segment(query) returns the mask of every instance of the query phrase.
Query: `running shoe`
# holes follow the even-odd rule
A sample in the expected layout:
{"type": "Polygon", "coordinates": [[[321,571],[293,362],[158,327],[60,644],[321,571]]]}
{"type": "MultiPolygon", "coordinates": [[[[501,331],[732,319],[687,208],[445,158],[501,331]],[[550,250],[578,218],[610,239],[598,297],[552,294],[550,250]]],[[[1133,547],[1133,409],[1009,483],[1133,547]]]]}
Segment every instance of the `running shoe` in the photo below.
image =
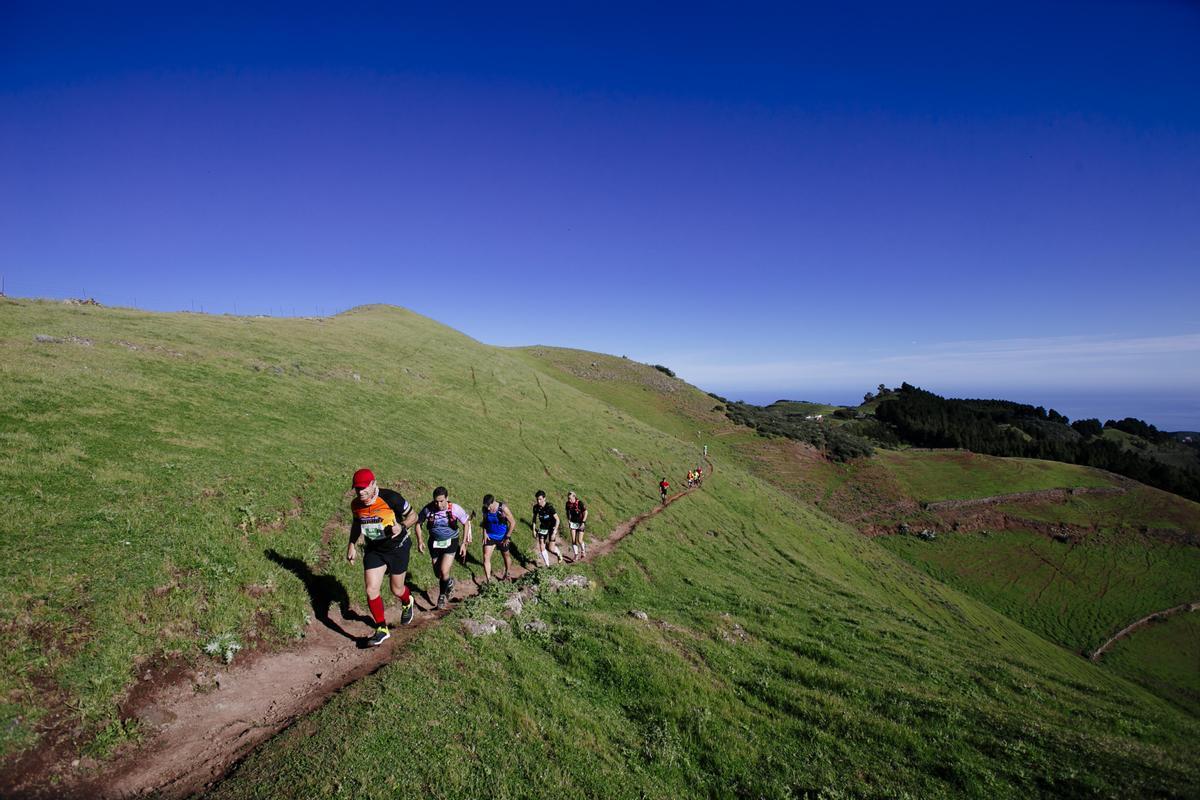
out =
{"type": "Polygon", "coordinates": [[[415,602],[410,593],[410,598],[407,604],[402,605],[401,624],[404,625],[412,624],[414,613],[415,602]]]}
{"type": "Polygon", "coordinates": [[[370,646],[375,647],[380,645],[385,641],[390,638],[390,633],[387,625],[376,627],[375,633],[368,639],[367,644],[370,646]]]}
{"type": "Polygon", "coordinates": [[[439,594],[436,605],[436,608],[440,610],[445,608],[447,603],[447,593],[443,592],[439,594]]]}

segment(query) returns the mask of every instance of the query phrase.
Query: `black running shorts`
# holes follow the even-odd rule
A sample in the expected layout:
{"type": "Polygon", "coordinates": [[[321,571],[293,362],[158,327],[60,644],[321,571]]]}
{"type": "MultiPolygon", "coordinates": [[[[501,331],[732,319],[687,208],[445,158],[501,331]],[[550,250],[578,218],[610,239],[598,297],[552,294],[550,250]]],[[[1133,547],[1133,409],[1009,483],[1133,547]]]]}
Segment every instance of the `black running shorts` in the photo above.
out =
{"type": "Polygon", "coordinates": [[[489,538],[485,538],[483,542],[483,547],[494,547],[498,549],[503,553],[509,551],[510,545],[510,541],[508,537],[506,537],[500,540],[493,540],[489,538]]]}
{"type": "Polygon", "coordinates": [[[408,572],[411,539],[407,537],[401,546],[383,550],[367,549],[363,555],[363,564],[365,571],[385,566],[388,574],[399,574],[408,572]]]}
{"type": "Polygon", "coordinates": [[[428,538],[428,545],[431,559],[435,564],[439,561],[441,557],[448,554],[457,557],[460,544],[460,537],[456,535],[450,539],[438,540],[431,537],[428,538]]]}

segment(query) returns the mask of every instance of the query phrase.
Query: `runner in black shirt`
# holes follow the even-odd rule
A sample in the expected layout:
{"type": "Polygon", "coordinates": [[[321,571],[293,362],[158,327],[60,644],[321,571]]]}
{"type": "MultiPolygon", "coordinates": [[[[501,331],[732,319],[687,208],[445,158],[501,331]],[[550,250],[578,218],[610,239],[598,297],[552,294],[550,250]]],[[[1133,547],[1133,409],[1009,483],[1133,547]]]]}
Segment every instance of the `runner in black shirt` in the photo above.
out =
{"type": "Polygon", "coordinates": [[[586,546],[583,536],[588,513],[587,507],[573,491],[568,493],[565,506],[572,537],[572,553],[575,560],[586,556],[586,546]]]}
{"type": "Polygon", "coordinates": [[[538,490],[535,495],[535,504],[533,508],[533,522],[534,544],[536,550],[546,566],[550,566],[547,548],[551,548],[558,559],[558,563],[563,563],[564,559],[559,548],[556,538],[560,524],[559,518],[553,506],[547,502],[545,491],[538,490]]]}

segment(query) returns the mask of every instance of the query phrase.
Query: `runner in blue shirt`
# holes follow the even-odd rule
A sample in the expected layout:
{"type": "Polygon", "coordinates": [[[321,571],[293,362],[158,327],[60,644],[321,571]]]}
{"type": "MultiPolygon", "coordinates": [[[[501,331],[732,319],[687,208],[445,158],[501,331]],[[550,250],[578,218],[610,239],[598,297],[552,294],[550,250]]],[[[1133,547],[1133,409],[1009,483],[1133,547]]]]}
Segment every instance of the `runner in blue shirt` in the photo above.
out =
{"type": "Polygon", "coordinates": [[[493,553],[498,548],[502,554],[505,567],[500,580],[508,580],[511,567],[510,540],[516,525],[515,519],[507,505],[490,494],[486,494],[482,500],[481,522],[485,535],[482,541],[485,578],[488,583],[492,579],[491,561],[493,553]]]}

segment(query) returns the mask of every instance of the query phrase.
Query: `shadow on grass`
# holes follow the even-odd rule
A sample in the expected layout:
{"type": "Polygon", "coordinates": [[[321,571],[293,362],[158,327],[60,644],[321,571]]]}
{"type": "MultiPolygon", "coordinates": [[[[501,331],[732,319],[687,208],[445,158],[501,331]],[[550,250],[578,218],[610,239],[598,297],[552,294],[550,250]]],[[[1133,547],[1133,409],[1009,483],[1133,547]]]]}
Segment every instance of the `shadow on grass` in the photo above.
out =
{"type": "Polygon", "coordinates": [[[318,575],[313,572],[307,563],[300,559],[282,555],[272,548],[268,548],[263,554],[270,560],[286,569],[302,581],[309,596],[315,618],[332,631],[360,644],[366,641],[366,637],[355,636],[344,629],[330,616],[329,610],[332,605],[337,605],[342,622],[361,622],[373,628],[375,623],[371,617],[356,613],[351,608],[348,592],[342,582],[332,575],[318,575]]]}

